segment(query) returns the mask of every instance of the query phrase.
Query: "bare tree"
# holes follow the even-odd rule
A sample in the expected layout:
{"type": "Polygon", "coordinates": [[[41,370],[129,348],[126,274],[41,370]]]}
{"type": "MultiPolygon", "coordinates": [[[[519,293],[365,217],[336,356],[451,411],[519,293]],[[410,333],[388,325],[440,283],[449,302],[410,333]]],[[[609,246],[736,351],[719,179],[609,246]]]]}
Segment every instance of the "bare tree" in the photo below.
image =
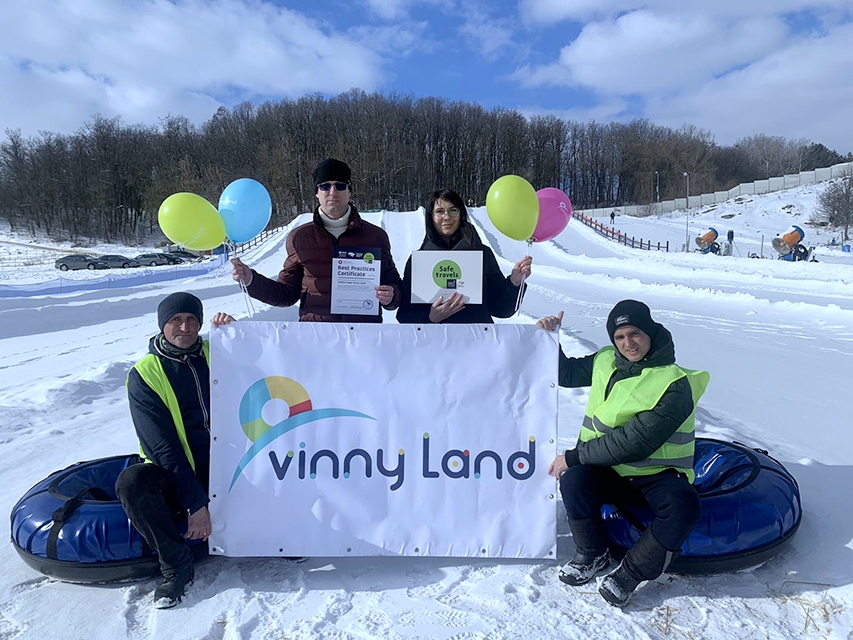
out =
{"type": "Polygon", "coordinates": [[[536,189],[553,185],[567,192],[576,208],[643,204],[684,195],[686,170],[692,194],[728,188],[734,183],[796,171],[813,163],[839,159],[822,145],[762,135],[745,138],[733,147],[717,147],[710,132],[686,124],[677,131],[639,119],[626,124],[566,121],[552,116],[526,118],[513,109],[486,109],[475,103],[396,95],[369,94],[356,88],[333,98],[315,95],[254,105],[247,102],[219,110],[198,128],[181,115],[166,115],[156,128],[123,124],[119,118],[94,117],[73,134],[61,135],[45,132],[31,139],[9,130],[0,145],[0,217],[16,228],[77,241],[88,239],[142,241],[164,240],[157,224],[157,211],[168,195],[187,190],[216,203],[225,185],[241,177],[252,177],[266,186],[273,200],[273,224],[282,224],[316,205],[312,172],[318,162],[329,155],[347,161],[353,169],[355,201],[361,209],[386,208],[416,209],[436,188],[449,187],[481,204],[494,180],[515,173],[528,179],[536,189]]]}
{"type": "Polygon", "coordinates": [[[831,181],[819,196],[819,204],[818,215],[820,221],[824,221],[834,228],[841,228],[844,241],[850,241],[849,229],[853,221],[853,177],[848,173],[844,177],[831,181]]]}

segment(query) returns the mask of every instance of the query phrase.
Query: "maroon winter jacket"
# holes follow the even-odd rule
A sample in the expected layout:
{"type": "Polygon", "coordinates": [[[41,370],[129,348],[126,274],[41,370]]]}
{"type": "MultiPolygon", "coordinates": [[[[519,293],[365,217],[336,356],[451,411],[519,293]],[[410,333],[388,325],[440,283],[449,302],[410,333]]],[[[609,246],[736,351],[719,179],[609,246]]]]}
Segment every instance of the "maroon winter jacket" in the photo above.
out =
{"type": "Polygon", "coordinates": [[[332,260],[335,247],[379,248],[381,252],[380,284],[394,286],[394,295],[390,304],[384,307],[389,310],[397,309],[402,298],[401,286],[402,282],[392,257],[389,238],[384,230],[361,219],[355,207],[351,204],[348,226],[338,239],[325,229],[319,215],[319,208],[315,211],[313,221],[302,225],[291,231],[286,240],[287,258],[276,280],[269,279],[253,270],[254,276],[247,290],[251,297],[273,306],[290,306],[298,302],[300,321],[328,322],[381,322],[381,312],[376,316],[331,314],[332,260]]]}

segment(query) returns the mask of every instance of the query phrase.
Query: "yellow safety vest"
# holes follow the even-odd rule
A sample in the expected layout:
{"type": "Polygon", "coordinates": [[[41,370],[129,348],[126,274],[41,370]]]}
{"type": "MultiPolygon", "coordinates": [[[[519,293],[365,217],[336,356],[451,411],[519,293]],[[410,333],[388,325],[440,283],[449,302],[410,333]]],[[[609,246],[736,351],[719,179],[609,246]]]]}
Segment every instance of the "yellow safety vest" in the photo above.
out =
{"type": "Polygon", "coordinates": [[[622,476],[643,476],[656,474],[671,467],[684,474],[692,484],[695,477],[693,467],[695,443],[695,431],[694,418],[696,404],[706,389],[710,376],[708,372],[684,369],[675,364],[646,368],[639,375],[620,380],[614,384],[609,395],[605,398],[607,385],[616,368],[615,347],[609,346],[601,349],[594,359],[591,390],[579,439],[586,442],[604,435],[623,426],[633,417],[639,413],[653,409],[673,382],[683,377],[687,377],[692,392],[693,410],[689,416],[661,447],[644,460],[616,465],[613,469],[622,476]]]}
{"type": "MultiPolygon", "coordinates": [[[[144,382],[158,395],[168,409],[172,417],[181,446],[191,467],[195,471],[194,459],[187,440],[185,427],[177,397],[165,373],[160,358],[153,354],[149,353],[134,366],[144,382]]],[[[209,343],[206,339],[203,343],[203,351],[206,361],[210,366],[209,343]]],[[[153,462],[145,455],[140,442],[140,454],[146,462],[153,462]]]]}

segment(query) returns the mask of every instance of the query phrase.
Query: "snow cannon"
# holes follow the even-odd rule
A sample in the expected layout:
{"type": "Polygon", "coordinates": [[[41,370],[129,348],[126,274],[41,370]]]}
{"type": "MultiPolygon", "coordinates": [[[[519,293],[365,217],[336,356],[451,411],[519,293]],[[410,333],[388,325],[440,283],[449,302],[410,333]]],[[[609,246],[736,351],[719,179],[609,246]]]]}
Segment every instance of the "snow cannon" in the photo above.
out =
{"type": "Polygon", "coordinates": [[[804,232],[799,226],[793,225],[788,230],[772,239],[771,243],[774,249],[782,256],[787,256],[793,252],[797,246],[804,238],[804,232]]]}
{"type": "Polygon", "coordinates": [[[715,241],[718,236],[718,232],[713,228],[709,228],[705,233],[695,238],[695,241],[698,247],[704,251],[710,247],[711,243],[715,241]]]}
{"type": "Polygon", "coordinates": [[[705,254],[710,253],[719,254],[719,244],[715,241],[718,237],[718,232],[713,228],[709,228],[705,233],[695,238],[695,241],[700,250],[705,254]]]}

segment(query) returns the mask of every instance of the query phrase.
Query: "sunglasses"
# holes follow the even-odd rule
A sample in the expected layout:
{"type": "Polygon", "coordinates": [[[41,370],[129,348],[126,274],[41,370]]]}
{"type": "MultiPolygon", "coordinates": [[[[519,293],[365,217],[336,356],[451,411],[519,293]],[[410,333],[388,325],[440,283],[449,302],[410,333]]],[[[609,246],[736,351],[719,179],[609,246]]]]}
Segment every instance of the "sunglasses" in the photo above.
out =
{"type": "Polygon", "coordinates": [[[326,183],[318,184],[317,187],[320,191],[328,192],[334,187],[338,191],[346,191],[349,186],[347,183],[337,182],[332,183],[326,183]]]}

